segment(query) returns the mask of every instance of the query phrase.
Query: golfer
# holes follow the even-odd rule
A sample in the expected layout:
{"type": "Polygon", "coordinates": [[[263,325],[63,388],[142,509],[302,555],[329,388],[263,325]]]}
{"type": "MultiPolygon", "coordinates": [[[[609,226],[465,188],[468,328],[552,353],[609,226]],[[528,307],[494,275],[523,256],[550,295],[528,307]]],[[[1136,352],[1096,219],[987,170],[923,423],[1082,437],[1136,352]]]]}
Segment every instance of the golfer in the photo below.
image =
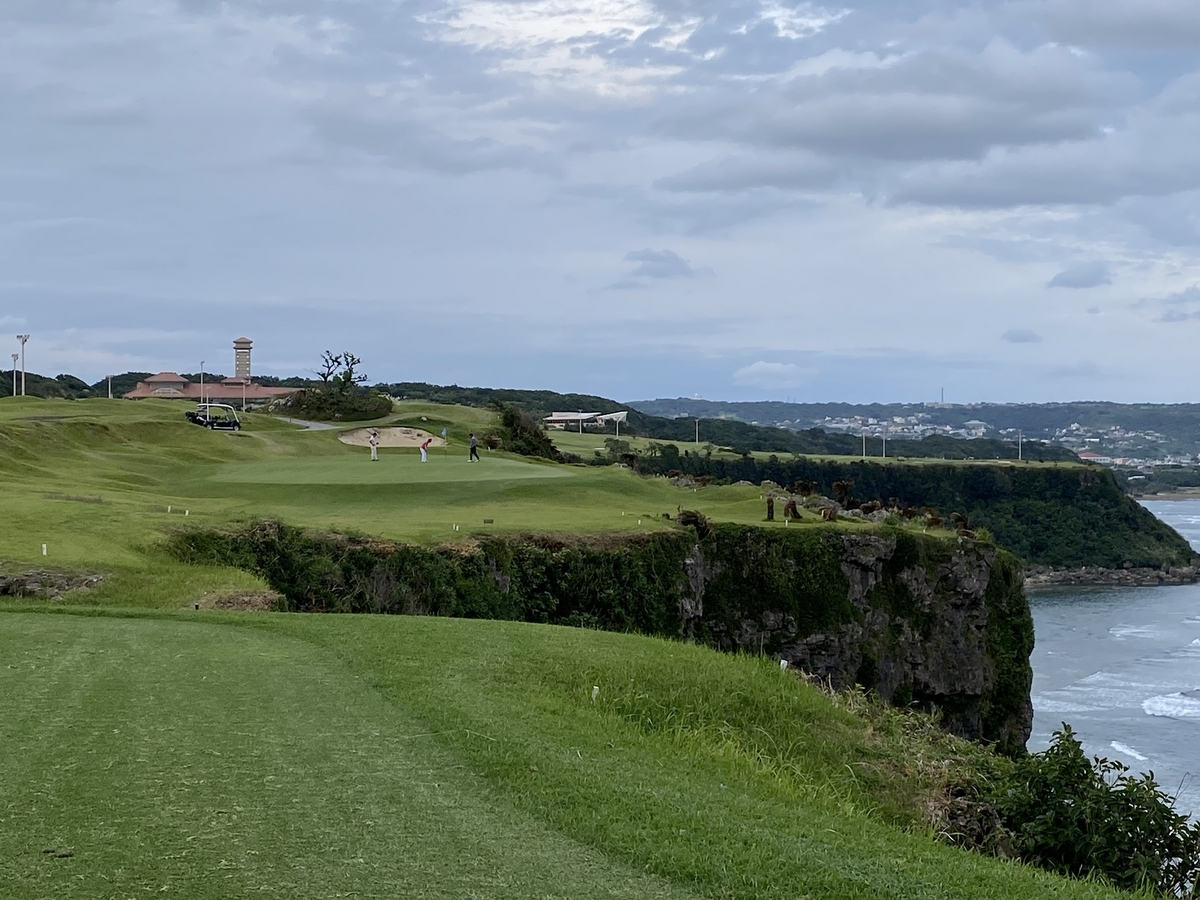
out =
{"type": "Polygon", "coordinates": [[[426,439],[419,446],[422,463],[427,462],[427,450],[431,443],[432,439],[431,437],[426,439]]]}
{"type": "Polygon", "coordinates": [[[369,436],[369,444],[371,451],[371,461],[378,461],[379,434],[377,430],[371,429],[369,436]]]}
{"type": "Polygon", "coordinates": [[[480,459],[477,448],[478,446],[478,441],[474,433],[469,433],[469,445],[470,449],[469,454],[469,461],[479,461],[480,459]]]}

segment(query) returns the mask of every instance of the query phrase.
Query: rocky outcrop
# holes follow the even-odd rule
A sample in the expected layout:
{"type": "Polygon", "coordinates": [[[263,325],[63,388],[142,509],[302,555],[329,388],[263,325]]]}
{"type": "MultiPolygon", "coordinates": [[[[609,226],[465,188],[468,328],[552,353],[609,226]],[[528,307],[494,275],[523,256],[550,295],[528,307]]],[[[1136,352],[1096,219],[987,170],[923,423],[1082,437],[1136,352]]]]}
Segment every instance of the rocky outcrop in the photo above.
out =
{"type": "Polygon", "coordinates": [[[1200,566],[1182,566],[1107,568],[1095,566],[1065,567],[1035,566],[1025,570],[1026,584],[1031,587],[1062,585],[1109,585],[1126,587],[1195,584],[1200,581],[1200,566]]]}
{"type": "Polygon", "coordinates": [[[861,685],[896,705],[915,704],[940,711],[947,729],[966,738],[991,740],[1010,750],[1025,746],[1033,720],[1029,692],[1032,676],[1028,660],[1032,647],[1032,624],[1022,589],[1021,573],[1011,558],[999,559],[995,547],[963,541],[942,554],[913,554],[911,545],[898,553],[897,536],[842,534],[839,566],[845,578],[846,609],[840,620],[820,627],[804,627],[795,613],[785,608],[764,608],[730,621],[712,618],[705,624],[721,649],[770,654],[840,689],[861,685]]]}
{"type": "Polygon", "coordinates": [[[104,580],[102,575],[91,573],[80,574],[38,570],[33,570],[22,573],[12,574],[0,573],[0,596],[12,596],[31,597],[54,600],[73,590],[92,588],[104,580]]]}

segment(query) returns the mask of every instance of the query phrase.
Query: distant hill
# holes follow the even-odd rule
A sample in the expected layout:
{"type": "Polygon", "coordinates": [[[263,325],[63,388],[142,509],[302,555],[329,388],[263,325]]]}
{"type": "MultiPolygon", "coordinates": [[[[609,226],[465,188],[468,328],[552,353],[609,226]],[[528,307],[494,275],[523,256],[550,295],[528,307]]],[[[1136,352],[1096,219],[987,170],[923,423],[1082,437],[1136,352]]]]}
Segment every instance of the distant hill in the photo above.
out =
{"type": "MultiPolygon", "coordinates": [[[[499,403],[510,404],[542,416],[558,411],[584,411],[606,413],[629,409],[629,422],[621,428],[622,433],[668,441],[691,442],[697,437],[696,417],[683,418],[658,415],[601,396],[526,390],[431,385],[426,383],[393,383],[374,386],[399,398],[481,407],[499,403]]],[[[699,409],[699,441],[732,448],[736,451],[855,456],[863,453],[863,441],[859,435],[830,432],[818,427],[799,430],[771,425],[753,424],[731,416],[707,415],[699,409]]],[[[888,445],[905,457],[959,459],[1016,459],[1018,452],[1016,441],[970,440],[938,436],[888,445]]],[[[1025,459],[1076,461],[1076,455],[1069,450],[1028,440],[1023,448],[1025,459]]],[[[867,438],[865,451],[870,457],[883,455],[882,438],[867,438]]]]}
{"type": "Polygon", "coordinates": [[[923,425],[940,428],[965,429],[968,422],[984,422],[989,437],[1022,431],[1026,438],[1063,443],[1078,448],[1088,446],[1110,455],[1159,459],[1172,455],[1194,456],[1200,448],[1200,404],[1124,404],[1100,401],[1035,404],[1002,404],[986,403],[962,405],[927,403],[903,404],[791,403],[775,401],[755,402],[730,402],[683,398],[635,401],[629,405],[651,416],[726,418],[757,424],[799,430],[831,427],[831,420],[875,419],[879,422],[919,417],[923,425]]]}

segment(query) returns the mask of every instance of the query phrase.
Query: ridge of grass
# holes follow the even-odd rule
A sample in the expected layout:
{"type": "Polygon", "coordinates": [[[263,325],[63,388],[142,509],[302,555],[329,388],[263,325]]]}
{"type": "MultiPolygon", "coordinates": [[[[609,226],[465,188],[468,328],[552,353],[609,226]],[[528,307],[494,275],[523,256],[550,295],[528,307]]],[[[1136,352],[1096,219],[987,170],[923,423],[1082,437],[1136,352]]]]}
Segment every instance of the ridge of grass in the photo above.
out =
{"type": "Polygon", "coordinates": [[[877,898],[1101,898],[1116,892],[938,844],[918,823],[917,811],[936,778],[940,750],[920,777],[874,721],[840,705],[771,662],[656,639],[550,626],[412,617],[147,612],[133,617],[99,609],[83,615],[23,615],[9,607],[0,615],[0,711],[10,726],[0,733],[0,752],[17,763],[0,771],[0,894],[27,897],[109,897],[162,888],[189,897],[310,896],[544,897],[877,898]],[[45,859],[45,847],[70,847],[71,859],[45,859]]]}

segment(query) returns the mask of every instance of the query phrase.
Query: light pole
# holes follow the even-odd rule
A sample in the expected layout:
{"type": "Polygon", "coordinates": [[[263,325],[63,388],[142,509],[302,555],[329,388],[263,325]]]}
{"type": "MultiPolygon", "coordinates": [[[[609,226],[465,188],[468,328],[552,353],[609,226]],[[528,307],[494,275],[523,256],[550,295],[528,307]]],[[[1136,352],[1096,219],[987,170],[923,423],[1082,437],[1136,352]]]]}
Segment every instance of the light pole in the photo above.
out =
{"type": "Polygon", "coordinates": [[[1019,429],[1018,436],[1018,461],[1022,461],[1023,457],[1023,431],[1019,429]]]}
{"type": "Polygon", "coordinates": [[[862,457],[865,461],[866,455],[866,431],[865,427],[862,431],[862,457]]]}
{"type": "Polygon", "coordinates": [[[31,335],[27,334],[19,335],[16,336],[21,346],[20,354],[21,358],[21,396],[26,396],[25,358],[25,345],[31,335]]]}
{"type": "Polygon", "coordinates": [[[200,363],[200,403],[204,404],[204,367],[205,361],[201,360],[200,363]]]}
{"type": "Polygon", "coordinates": [[[12,393],[13,397],[17,397],[17,363],[19,355],[18,353],[12,353],[11,355],[13,364],[12,369],[12,393]]]}
{"type": "Polygon", "coordinates": [[[246,390],[248,379],[243,378],[242,383],[242,393],[243,395],[242,410],[243,414],[246,410],[246,390]]]}
{"type": "Polygon", "coordinates": [[[107,376],[108,399],[110,400],[113,399],[112,394],[112,376],[111,374],[107,376]]]}
{"type": "Polygon", "coordinates": [[[699,441],[698,434],[699,422],[700,420],[698,416],[695,423],[696,432],[695,430],[695,442],[698,447],[699,441]]]}

